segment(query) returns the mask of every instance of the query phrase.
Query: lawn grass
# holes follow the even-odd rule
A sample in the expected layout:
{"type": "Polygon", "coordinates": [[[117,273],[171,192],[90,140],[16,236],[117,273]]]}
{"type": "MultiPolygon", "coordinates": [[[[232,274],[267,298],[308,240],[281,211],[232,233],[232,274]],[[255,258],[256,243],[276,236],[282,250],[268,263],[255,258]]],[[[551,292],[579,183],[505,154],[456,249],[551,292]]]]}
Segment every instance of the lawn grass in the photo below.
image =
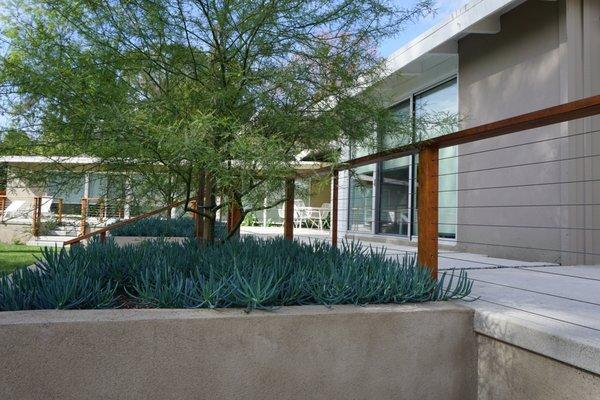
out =
{"type": "Polygon", "coordinates": [[[0,243],[0,272],[11,272],[17,268],[29,266],[35,262],[35,256],[41,256],[41,248],[37,246],[32,246],[8,244],[0,243]]]}

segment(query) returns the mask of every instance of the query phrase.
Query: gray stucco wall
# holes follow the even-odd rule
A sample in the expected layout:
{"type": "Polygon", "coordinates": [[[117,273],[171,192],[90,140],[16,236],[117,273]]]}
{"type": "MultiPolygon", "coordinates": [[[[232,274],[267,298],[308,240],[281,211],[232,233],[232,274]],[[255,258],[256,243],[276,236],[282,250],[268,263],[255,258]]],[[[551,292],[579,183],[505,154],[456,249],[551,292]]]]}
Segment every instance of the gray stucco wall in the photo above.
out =
{"type": "MultiPolygon", "coordinates": [[[[552,140],[592,129],[592,121],[556,125],[459,146],[459,188],[475,188],[534,184],[530,186],[458,192],[458,245],[461,249],[507,258],[565,263],[599,263],[600,257],[584,256],[600,244],[592,229],[600,226],[600,208],[596,206],[573,206],[582,203],[600,203],[598,184],[540,184],[598,179],[600,167],[597,160],[576,159],[560,162],[544,162],[600,152],[600,142],[591,135],[552,140]],[[472,173],[465,171],[543,161],[537,165],[497,169],[472,173]],[[490,152],[484,150],[515,145],[550,138],[545,142],[490,152]],[[474,225],[502,225],[506,227],[470,226],[474,225]],[[511,207],[515,205],[537,205],[528,207],[511,207]],[[491,208],[491,205],[512,206],[491,208]],[[529,228],[516,228],[512,226],[525,226],[529,228]]],[[[465,118],[464,127],[474,126],[599,93],[598,42],[600,35],[598,1],[577,1],[565,0],[554,2],[530,0],[501,17],[501,32],[494,35],[470,35],[459,41],[459,109],[465,118]],[[582,14],[589,20],[582,28],[581,21],[582,14]],[[574,61],[590,57],[586,65],[574,61]],[[585,4],[586,12],[581,11],[581,4],[585,4]]]]}

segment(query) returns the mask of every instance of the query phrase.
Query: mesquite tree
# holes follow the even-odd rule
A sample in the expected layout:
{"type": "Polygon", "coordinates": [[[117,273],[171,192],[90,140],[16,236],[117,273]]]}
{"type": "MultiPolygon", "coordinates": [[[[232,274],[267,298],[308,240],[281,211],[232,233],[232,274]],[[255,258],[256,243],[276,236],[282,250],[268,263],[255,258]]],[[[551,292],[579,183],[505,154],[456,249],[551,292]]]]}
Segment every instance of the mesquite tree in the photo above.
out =
{"type": "Polygon", "coordinates": [[[338,162],[340,146],[369,137],[375,129],[392,131],[394,124],[381,96],[369,89],[381,76],[384,65],[376,50],[381,40],[399,31],[409,21],[431,11],[431,0],[412,1],[408,7],[393,1],[375,0],[3,0],[3,44],[0,71],[4,128],[25,133],[30,138],[28,150],[41,154],[94,156],[111,168],[135,170],[137,174],[165,174],[178,182],[187,199],[201,198],[193,210],[207,221],[206,237],[210,240],[216,211],[233,203],[245,213],[265,207],[262,198],[280,188],[282,180],[294,174],[299,159],[308,154],[330,164],[338,162]]]}

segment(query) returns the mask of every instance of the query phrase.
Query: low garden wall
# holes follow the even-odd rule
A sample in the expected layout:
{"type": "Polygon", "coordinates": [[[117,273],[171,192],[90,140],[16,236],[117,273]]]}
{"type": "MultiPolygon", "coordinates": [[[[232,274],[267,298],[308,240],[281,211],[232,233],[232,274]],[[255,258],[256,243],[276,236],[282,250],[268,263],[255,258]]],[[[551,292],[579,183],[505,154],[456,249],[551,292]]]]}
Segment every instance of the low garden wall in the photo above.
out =
{"type": "Polygon", "coordinates": [[[212,310],[167,310],[25,311],[0,313],[0,398],[5,399],[368,399],[472,400],[476,398],[476,343],[471,310],[448,303],[426,303],[417,305],[339,306],[328,309],[322,306],[284,307],[271,312],[255,311],[247,314],[238,309],[212,310]]]}
{"type": "Polygon", "coordinates": [[[12,224],[0,223],[0,242],[5,243],[25,243],[33,237],[32,232],[32,228],[30,224],[12,224]]]}

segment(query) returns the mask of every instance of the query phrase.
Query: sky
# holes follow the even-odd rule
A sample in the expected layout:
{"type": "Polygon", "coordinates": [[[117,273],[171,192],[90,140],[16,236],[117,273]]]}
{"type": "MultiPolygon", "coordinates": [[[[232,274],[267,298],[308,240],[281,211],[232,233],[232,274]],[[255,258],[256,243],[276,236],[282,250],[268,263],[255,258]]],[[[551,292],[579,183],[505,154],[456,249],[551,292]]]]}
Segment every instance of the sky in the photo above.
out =
{"type": "MultiPolygon", "coordinates": [[[[379,49],[380,55],[386,57],[402,46],[439,22],[445,19],[453,12],[469,2],[469,0],[437,0],[435,7],[437,11],[435,15],[431,15],[413,23],[408,23],[400,34],[383,42],[379,49]]],[[[407,8],[416,3],[416,0],[398,0],[401,4],[407,8]]]]}

